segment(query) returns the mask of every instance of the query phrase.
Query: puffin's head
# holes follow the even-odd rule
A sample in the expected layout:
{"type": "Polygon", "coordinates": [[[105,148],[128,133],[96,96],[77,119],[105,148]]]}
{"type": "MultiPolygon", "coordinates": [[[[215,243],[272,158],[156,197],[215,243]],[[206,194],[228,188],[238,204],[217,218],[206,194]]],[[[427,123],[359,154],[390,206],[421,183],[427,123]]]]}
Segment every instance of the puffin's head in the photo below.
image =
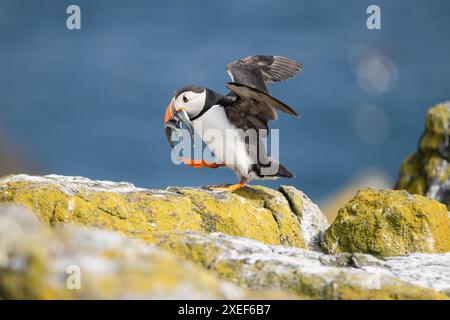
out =
{"type": "Polygon", "coordinates": [[[166,123],[172,118],[177,116],[183,123],[186,119],[190,120],[202,111],[206,104],[207,93],[207,89],[203,87],[195,86],[186,86],[176,91],[175,94],[166,110],[164,122],[166,123]]]}
{"type": "Polygon", "coordinates": [[[201,112],[205,106],[208,92],[206,88],[197,86],[187,86],[175,91],[174,102],[175,109],[180,110],[185,110],[189,117],[191,118],[195,116],[201,112]]]}
{"type": "Polygon", "coordinates": [[[191,121],[195,116],[200,114],[206,105],[208,91],[206,88],[197,86],[186,86],[176,91],[174,96],[165,111],[164,122],[166,130],[166,134],[172,146],[170,135],[173,129],[180,128],[180,123],[183,123],[193,139],[193,129],[191,121]]]}

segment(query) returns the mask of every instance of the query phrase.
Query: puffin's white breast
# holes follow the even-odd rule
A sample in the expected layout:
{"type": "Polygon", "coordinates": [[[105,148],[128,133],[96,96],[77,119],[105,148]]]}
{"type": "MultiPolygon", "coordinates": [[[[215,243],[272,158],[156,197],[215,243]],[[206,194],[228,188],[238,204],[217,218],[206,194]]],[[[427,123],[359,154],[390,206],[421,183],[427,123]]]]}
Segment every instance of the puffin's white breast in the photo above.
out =
{"type": "Polygon", "coordinates": [[[218,105],[212,107],[200,117],[192,122],[195,130],[206,144],[214,153],[217,158],[228,167],[234,170],[239,175],[244,176],[248,174],[252,162],[248,154],[244,139],[239,138],[235,139],[228,139],[226,138],[238,137],[237,132],[239,129],[232,123],[228,119],[223,107],[218,105]]]}

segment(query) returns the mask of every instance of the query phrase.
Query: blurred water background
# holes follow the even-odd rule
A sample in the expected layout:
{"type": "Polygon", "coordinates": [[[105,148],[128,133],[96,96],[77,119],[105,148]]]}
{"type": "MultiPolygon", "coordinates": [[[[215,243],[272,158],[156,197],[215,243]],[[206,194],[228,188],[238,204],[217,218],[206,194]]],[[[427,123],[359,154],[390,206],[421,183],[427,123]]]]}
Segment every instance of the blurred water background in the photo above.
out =
{"type": "Polygon", "coordinates": [[[170,159],[170,150],[163,132],[162,115],[176,88],[189,84],[199,84],[225,94],[224,83],[230,81],[224,67],[228,62],[252,54],[277,54],[293,58],[304,63],[304,71],[291,81],[271,86],[272,94],[295,108],[304,118],[299,120],[283,115],[270,126],[281,130],[281,162],[298,177],[293,180],[264,182],[265,185],[293,184],[316,199],[323,199],[368,169],[385,173],[394,180],[402,159],[415,149],[423,127],[426,109],[436,103],[449,99],[450,69],[450,2],[445,0],[425,1],[336,1],[326,0],[306,1],[185,1],[116,1],[106,0],[48,1],[0,0],[0,174],[18,172],[80,175],[95,179],[129,181],[143,187],[163,187],[169,185],[203,185],[235,182],[235,175],[229,170],[196,170],[173,165],[170,159]],[[81,7],[82,30],[69,32],[66,27],[66,7],[74,3],[81,7]],[[374,31],[366,29],[366,9],[369,4],[379,4],[382,15],[382,29],[374,31]]]}

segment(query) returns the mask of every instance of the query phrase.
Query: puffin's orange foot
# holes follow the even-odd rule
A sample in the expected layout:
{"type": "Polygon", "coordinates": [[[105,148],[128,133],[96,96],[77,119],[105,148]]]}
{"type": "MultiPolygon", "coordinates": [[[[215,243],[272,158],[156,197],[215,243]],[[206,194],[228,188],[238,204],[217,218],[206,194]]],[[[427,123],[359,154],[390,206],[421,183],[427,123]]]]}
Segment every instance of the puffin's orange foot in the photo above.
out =
{"type": "Polygon", "coordinates": [[[231,192],[237,190],[246,185],[246,183],[242,182],[238,183],[240,184],[231,185],[227,187],[209,187],[210,190],[219,191],[231,192]]]}
{"type": "Polygon", "coordinates": [[[212,163],[208,163],[202,160],[191,160],[193,159],[180,158],[181,163],[182,162],[188,166],[194,168],[213,168],[213,169],[224,166],[223,165],[223,164],[212,163]]]}

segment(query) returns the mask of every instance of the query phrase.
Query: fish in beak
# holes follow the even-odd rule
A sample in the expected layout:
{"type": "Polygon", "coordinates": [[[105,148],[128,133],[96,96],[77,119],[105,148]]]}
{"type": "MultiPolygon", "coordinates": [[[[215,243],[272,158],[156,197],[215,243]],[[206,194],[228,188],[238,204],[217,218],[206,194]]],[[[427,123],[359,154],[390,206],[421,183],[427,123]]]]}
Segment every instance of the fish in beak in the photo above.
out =
{"type": "Polygon", "coordinates": [[[174,130],[179,138],[182,136],[181,129],[181,124],[183,124],[189,132],[192,142],[194,138],[194,132],[193,127],[190,121],[189,117],[184,109],[176,109],[174,103],[174,97],[171,101],[167,107],[165,113],[164,120],[166,137],[167,137],[170,145],[173,149],[174,145],[172,139],[172,133],[174,130]]]}

